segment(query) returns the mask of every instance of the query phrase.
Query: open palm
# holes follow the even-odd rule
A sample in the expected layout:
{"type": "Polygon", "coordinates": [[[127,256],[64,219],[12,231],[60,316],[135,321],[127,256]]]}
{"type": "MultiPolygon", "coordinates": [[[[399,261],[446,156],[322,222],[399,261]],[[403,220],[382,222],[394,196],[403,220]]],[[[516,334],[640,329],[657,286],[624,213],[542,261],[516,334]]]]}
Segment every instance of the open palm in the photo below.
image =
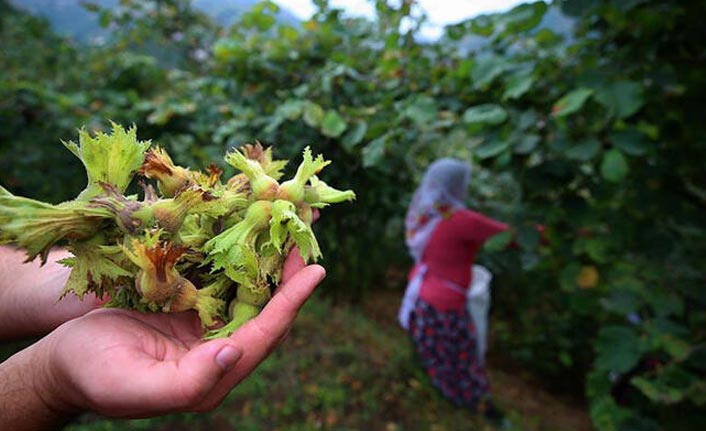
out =
{"type": "Polygon", "coordinates": [[[283,271],[283,284],[260,314],[237,330],[231,337],[206,342],[201,339],[203,332],[197,314],[193,312],[149,314],[117,309],[96,310],[61,326],[43,341],[50,350],[47,380],[52,392],[44,395],[51,400],[57,400],[61,407],[93,411],[114,417],[146,417],[176,411],[207,411],[217,406],[234,386],[251,372],[285,336],[299,309],[325,275],[323,268],[317,265],[305,266],[297,251],[289,255],[283,271]]]}

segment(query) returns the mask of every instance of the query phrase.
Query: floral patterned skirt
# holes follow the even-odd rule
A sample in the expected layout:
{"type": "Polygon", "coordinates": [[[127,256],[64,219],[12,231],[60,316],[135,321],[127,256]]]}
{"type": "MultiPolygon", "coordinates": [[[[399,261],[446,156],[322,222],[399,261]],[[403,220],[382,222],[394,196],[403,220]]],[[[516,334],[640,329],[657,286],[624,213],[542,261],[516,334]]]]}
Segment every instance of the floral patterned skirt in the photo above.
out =
{"type": "Polygon", "coordinates": [[[442,394],[456,405],[468,408],[475,412],[484,409],[486,404],[490,400],[489,385],[485,369],[478,361],[476,354],[476,331],[471,317],[466,309],[440,312],[421,299],[418,299],[410,320],[409,330],[423,365],[433,384],[442,394]]]}

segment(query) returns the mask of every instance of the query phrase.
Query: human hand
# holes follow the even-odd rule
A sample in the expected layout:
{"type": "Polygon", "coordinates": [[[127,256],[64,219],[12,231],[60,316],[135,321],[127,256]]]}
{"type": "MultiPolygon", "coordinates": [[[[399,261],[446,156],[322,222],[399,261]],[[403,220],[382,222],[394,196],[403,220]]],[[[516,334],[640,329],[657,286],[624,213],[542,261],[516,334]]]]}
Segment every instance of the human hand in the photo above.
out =
{"type": "Polygon", "coordinates": [[[36,378],[45,403],[55,411],[68,415],[87,410],[113,417],[133,418],[154,416],[179,411],[208,411],[220,404],[224,397],[262,361],[284,337],[302,305],[325,275],[324,269],[317,265],[305,266],[298,250],[292,250],[283,267],[283,284],[258,316],[246,323],[229,338],[206,341],[201,340],[203,332],[195,312],[151,314],[115,309],[101,309],[66,323],[34,346],[36,360],[43,364],[36,369],[45,371],[36,378]]]}
{"type": "Polygon", "coordinates": [[[75,294],[70,294],[59,300],[61,293],[70,273],[70,269],[56,262],[71,255],[68,251],[61,249],[52,250],[47,258],[47,263],[41,267],[38,260],[24,263],[26,256],[21,250],[4,245],[0,250],[0,339],[15,339],[46,334],[66,321],[83,315],[101,306],[104,301],[89,293],[81,301],[75,294]]]}

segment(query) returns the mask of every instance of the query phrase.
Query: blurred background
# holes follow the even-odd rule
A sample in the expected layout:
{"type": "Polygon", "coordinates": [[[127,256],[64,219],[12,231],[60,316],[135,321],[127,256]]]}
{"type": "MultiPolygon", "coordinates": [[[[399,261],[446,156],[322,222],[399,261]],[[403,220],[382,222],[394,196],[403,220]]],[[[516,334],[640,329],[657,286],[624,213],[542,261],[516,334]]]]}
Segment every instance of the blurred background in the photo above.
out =
{"type": "Polygon", "coordinates": [[[430,385],[395,317],[411,262],[404,245],[403,218],[411,196],[426,166],[437,157],[453,156],[473,164],[470,206],[516,227],[518,248],[507,250],[508,234],[495,237],[478,257],[495,274],[488,360],[494,397],[520,430],[706,430],[706,215],[706,107],[706,2],[693,0],[456,1],[198,0],[0,0],[0,183],[14,193],[53,202],[71,199],[86,185],[82,165],[60,143],[76,138],[78,128],[105,129],[109,121],[137,125],[139,137],[166,147],[177,163],[200,169],[214,162],[228,169],[221,158],[227,149],[257,140],[274,145],[277,157],[294,159],[307,144],[334,162],[324,173],[325,180],[338,187],[355,189],[359,199],[324,211],[316,227],[329,276],[280,349],[218,409],[209,414],[186,414],[135,421],[118,421],[87,415],[68,429],[221,430],[427,430],[494,429],[441,398],[430,385]],[[549,246],[540,248],[535,223],[545,224],[549,246]]]}

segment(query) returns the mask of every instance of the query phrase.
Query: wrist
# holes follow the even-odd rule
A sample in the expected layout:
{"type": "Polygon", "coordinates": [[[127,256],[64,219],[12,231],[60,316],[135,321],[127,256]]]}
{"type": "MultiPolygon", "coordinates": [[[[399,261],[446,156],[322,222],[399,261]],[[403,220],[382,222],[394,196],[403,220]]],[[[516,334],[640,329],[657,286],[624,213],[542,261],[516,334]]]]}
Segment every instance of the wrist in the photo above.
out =
{"type": "Polygon", "coordinates": [[[19,339],[45,335],[67,321],[83,315],[100,306],[93,294],[86,295],[85,300],[79,300],[73,293],[59,300],[70,273],[70,268],[64,266],[57,261],[71,255],[68,251],[59,249],[50,251],[46,265],[41,266],[38,260],[26,263],[21,259],[25,256],[18,250],[13,250],[6,247],[0,247],[0,339],[19,339]]]}
{"type": "Polygon", "coordinates": [[[72,398],[76,391],[72,389],[70,381],[65,377],[61,367],[56,362],[57,355],[55,349],[56,334],[62,329],[58,329],[27,349],[30,356],[28,362],[32,367],[32,376],[31,387],[35,397],[41,402],[50,419],[56,424],[64,424],[80,414],[82,410],[72,398]]]}
{"type": "Polygon", "coordinates": [[[73,408],[59,396],[60,392],[55,380],[50,377],[50,359],[46,356],[49,352],[45,347],[43,340],[15,354],[0,365],[0,404],[4,413],[0,416],[0,429],[57,429],[71,420],[80,411],[73,408]]]}

